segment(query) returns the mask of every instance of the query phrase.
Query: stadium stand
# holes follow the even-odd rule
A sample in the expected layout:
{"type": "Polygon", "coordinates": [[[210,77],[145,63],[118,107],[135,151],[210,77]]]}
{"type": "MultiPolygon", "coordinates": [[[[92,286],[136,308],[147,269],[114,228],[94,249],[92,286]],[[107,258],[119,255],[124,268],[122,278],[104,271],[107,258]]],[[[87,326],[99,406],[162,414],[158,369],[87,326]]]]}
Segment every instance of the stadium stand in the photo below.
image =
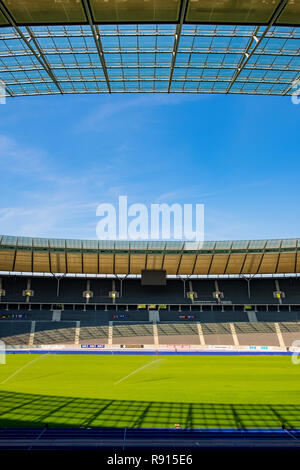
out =
{"type": "Polygon", "coordinates": [[[278,300],[274,298],[273,294],[276,289],[275,283],[275,279],[263,279],[261,284],[259,279],[253,279],[250,284],[251,288],[251,296],[250,298],[252,303],[259,304],[270,304],[274,303],[278,304],[278,300]]]}
{"type": "Polygon", "coordinates": [[[99,322],[88,322],[84,320],[81,322],[80,327],[79,341],[82,345],[84,343],[95,344],[108,344],[108,325],[102,324],[99,322]]]}
{"type": "Polygon", "coordinates": [[[138,324],[132,325],[128,324],[122,325],[113,325],[113,344],[136,344],[140,345],[145,344],[154,344],[153,325],[151,324],[138,324]]]}
{"type": "MultiPolygon", "coordinates": [[[[33,277],[30,279],[31,283],[31,288],[34,292],[34,302],[41,302],[45,301],[50,302],[58,302],[57,291],[57,280],[53,277],[45,277],[41,278],[37,277],[33,277]],[[47,301],[45,298],[45,291],[47,294],[47,301]]],[[[15,296],[19,296],[23,289],[26,289],[27,285],[27,279],[17,278],[19,277],[14,277],[14,289],[11,293],[9,287],[6,287],[6,278],[3,283],[7,293],[7,300],[15,301],[15,296]]],[[[24,301],[24,297],[22,297],[21,301],[24,301]]]]}
{"type": "Polygon", "coordinates": [[[278,312],[274,311],[269,311],[267,312],[256,312],[256,316],[258,321],[270,322],[271,321],[283,322],[285,321],[290,322],[294,322],[300,320],[300,311],[282,311],[278,312]]]}
{"type": "Polygon", "coordinates": [[[172,299],[172,303],[179,304],[188,303],[188,299],[184,298],[184,289],[183,282],[179,280],[167,281],[167,288],[163,286],[142,286],[140,280],[125,280],[123,283],[123,290],[122,297],[118,299],[118,302],[135,304],[136,303],[140,304],[144,303],[149,304],[155,303],[160,304],[169,303],[172,299]]]}
{"type": "Polygon", "coordinates": [[[4,271],[1,277],[0,320],[0,337],[9,345],[93,344],[124,345],[137,344],[164,345],[171,344],[247,346],[289,346],[298,337],[300,320],[300,281],[297,262],[298,240],[271,240],[231,242],[204,242],[200,249],[193,252],[183,242],[148,244],[134,242],[105,244],[100,241],[35,239],[0,236],[0,267],[4,271]],[[138,274],[145,268],[165,269],[167,276],[166,286],[143,286],[138,274]],[[43,274],[18,272],[17,268],[31,268],[25,264],[20,264],[23,255],[31,261],[31,267],[40,266],[45,268],[43,274]],[[49,264],[39,265],[42,245],[49,264]],[[58,269],[58,273],[52,274],[53,267],[58,269]],[[270,272],[270,260],[275,268],[270,272]],[[184,266],[189,266],[186,272],[182,270],[184,266]],[[132,277],[132,269],[137,276],[132,277]],[[138,257],[133,253],[138,250],[138,257]],[[281,267],[281,259],[285,260],[281,267]]]}
{"type": "Polygon", "coordinates": [[[136,322],[125,321],[121,322],[105,321],[99,318],[97,320],[89,318],[78,321],[47,321],[1,320],[0,325],[0,340],[4,341],[8,346],[29,346],[61,344],[79,344],[138,345],[152,345],[156,344],[163,345],[215,345],[260,346],[290,347],[294,341],[300,340],[300,321],[269,322],[264,321],[250,322],[210,322],[206,323],[194,321],[186,322],[173,321],[153,323],[140,321],[136,322]],[[155,340],[155,326],[157,330],[157,344],[155,340]],[[111,341],[109,332],[111,327],[111,341]]]}
{"type": "Polygon", "coordinates": [[[180,324],[176,323],[158,323],[158,335],[160,344],[187,344],[200,345],[199,338],[197,327],[195,324],[184,323],[180,324]]]}
{"type": "MultiPolygon", "coordinates": [[[[196,311],[206,305],[215,305],[214,309],[220,309],[220,305],[225,305],[227,310],[232,309],[231,305],[296,305],[300,305],[300,279],[294,277],[286,278],[275,278],[270,279],[262,278],[252,279],[250,283],[250,298],[247,283],[244,279],[223,279],[197,280],[189,281],[196,296],[193,301],[184,295],[184,284],[182,280],[168,279],[166,286],[142,286],[140,280],[126,279],[122,281],[122,287],[119,279],[60,278],[58,287],[58,280],[53,277],[2,275],[2,287],[5,291],[5,295],[1,297],[0,307],[5,308],[7,304],[14,303],[18,305],[31,304],[48,306],[52,304],[63,305],[86,305],[89,310],[96,304],[123,306],[130,305],[136,309],[139,304],[159,304],[191,306],[196,311]],[[87,289],[88,280],[94,296],[87,301],[83,294],[87,289]],[[27,288],[28,280],[33,294],[30,299],[26,299],[23,293],[27,288]],[[223,296],[218,303],[213,294],[216,290],[216,283],[223,296]],[[284,295],[280,300],[273,295],[277,289],[276,281],[284,295]],[[119,295],[114,299],[109,295],[114,289],[119,295]]],[[[186,289],[186,295],[190,288],[185,279],[186,289]]]]}
{"type": "Polygon", "coordinates": [[[0,325],[0,340],[4,341],[6,345],[28,345],[29,341],[29,337],[31,329],[31,322],[27,321],[2,321],[0,325]]]}
{"type": "Polygon", "coordinates": [[[247,312],[237,311],[231,312],[225,311],[223,312],[201,312],[200,317],[200,321],[204,323],[212,323],[225,322],[248,321],[247,312]]]}
{"type": "Polygon", "coordinates": [[[300,322],[280,322],[279,325],[285,345],[288,347],[290,347],[294,341],[299,341],[300,339],[300,322]]]}
{"type": "Polygon", "coordinates": [[[211,323],[209,324],[203,324],[202,327],[205,343],[205,344],[210,345],[234,345],[231,329],[229,324],[223,323],[211,323]]]}
{"type": "Polygon", "coordinates": [[[246,280],[242,279],[240,280],[238,279],[234,280],[234,284],[231,280],[225,280],[222,279],[218,280],[219,290],[224,293],[224,301],[230,301],[234,304],[243,304],[246,302],[250,302],[255,300],[251,297],[251,301],[248,294],[248,288],[246,280]]]}
{"type": "Polygon", "coordinates": [[[40,309],[29,310],[24,308],[18,310],[18,306],[9,306],[7,310],[5,304],[0,307],[0,321],[7,320],[14,320],[17,315],[21,319],[31,321],[36,320],[40,320],[51,321],[53,316],[53,311],[49,309],[49,305],[47,310],[45,309],[40,310],[40,309]]]}
{"type": "Polygon", "coordinates": [[[268,346],[280,346],[276,332],[274,323],[261,322],[253,323],[240,323],[242,322],[234,324],[239,343],[241,345],[268,346]]]}
{"type": "Polygon", "coordinates": [[[280,284],[280,288],[284,293],[285,291],[285,298],[283,299],[283,303],[286,304],[300,304],[300,279],[291,277],[287,279],[280,279],[279,284],[280,284]]]}
{"type": "Polygon", "coordinates": [[[200,280],[202,281],[197,280],[193,280],[192,285],[193,285],[193,289],[197,294],[197,301],[199,301],[210,302],[214,300],[213,297],[213,293],[215,290],[215,288],[213,280],[200,280]]]}
{"type": "Polygon", "coordinates": [[[34,344],[74,344],[75,338],[75,322],[48,322],[40,321],[35,323],[34,344]]]}

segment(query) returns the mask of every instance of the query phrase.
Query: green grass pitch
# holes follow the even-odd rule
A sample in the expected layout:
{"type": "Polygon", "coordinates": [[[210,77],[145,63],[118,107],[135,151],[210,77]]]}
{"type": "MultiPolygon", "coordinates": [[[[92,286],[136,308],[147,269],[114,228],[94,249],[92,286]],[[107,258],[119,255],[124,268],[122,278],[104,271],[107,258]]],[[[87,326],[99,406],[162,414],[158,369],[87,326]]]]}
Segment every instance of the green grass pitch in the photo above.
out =
{"type": "Polygon", "coordinates": [[[83,355],[7,355],[7,365],[0,365],[0,426],[42,426],[47,422],[50,426],[141,427],[172,428],[178,423],[185,428],[278,428],[283,424],[300,429],[300,366],[293,365],[289,356],[205,356],[83,355]]]}

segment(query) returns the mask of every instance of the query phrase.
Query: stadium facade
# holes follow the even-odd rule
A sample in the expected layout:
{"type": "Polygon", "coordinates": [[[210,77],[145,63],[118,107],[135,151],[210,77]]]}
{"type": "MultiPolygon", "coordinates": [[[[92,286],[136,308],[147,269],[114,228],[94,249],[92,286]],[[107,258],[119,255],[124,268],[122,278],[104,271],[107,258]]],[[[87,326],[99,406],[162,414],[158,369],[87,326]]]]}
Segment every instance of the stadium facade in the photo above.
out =
{"type": "Polygon", "coordinates": [[[105,274],[140,275],[143,269],[165,270],[167,275],[211,275],[296,274],[300,272],[300,239],[223,241],[188,242],[172,241],[114,241],[36,238],[7,236],[3,235],[0,239],[0,271],[47,273],[82,274],[105,274]]]}

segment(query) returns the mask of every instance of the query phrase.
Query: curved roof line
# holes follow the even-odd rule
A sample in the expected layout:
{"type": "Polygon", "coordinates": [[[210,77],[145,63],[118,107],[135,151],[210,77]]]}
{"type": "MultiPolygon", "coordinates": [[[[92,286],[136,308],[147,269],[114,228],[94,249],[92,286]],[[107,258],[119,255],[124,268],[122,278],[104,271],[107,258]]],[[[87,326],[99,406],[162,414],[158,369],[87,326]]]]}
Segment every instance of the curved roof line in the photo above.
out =
{"type": "Polygon", "coordinates": [[[300,239],[254,240],[247,240],[190,242],[182,241],[125,241],[57,239],[17,237],[2,235],[0,239],[0,271],[15,272],[91,274],[140,274],[143,269],[164,269],[168,275],[225,275],[286,274],[300,273],[300,239]]]}
{"type": "Polygon", "coordinates": [[[52,250],[61,249],[68,251],[80,251],[93,252],[98,251],[111,253],[121,251],[136,252],[134,251],[147,252],[151,252],[155,251],[160,252],[172,251],[177,252],[189,252],[193,251],[206,252],[241,252],[241,250],[254,250],[257,252],[266,250],[272,252],[282,249],[285,250],[293,250],[300,249],[300,239],[267,239],[245,240],[202,241],[154,240],[99,240],[77,239],[41,238],[37,238],[17,236],[0,235],[0,249],[10,248],[29,249],[37,250],[42,249],[48,249],[52,250]]]}

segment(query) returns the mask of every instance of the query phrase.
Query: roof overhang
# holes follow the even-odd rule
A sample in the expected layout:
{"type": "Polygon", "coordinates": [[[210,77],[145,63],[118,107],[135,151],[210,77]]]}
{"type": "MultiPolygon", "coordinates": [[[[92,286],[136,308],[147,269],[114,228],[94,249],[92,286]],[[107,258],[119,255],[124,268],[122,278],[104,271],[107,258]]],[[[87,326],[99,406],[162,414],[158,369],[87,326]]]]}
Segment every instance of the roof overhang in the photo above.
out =
{"type": "Polygon", "coordinates": [[[212,275],[285,274],[300,273],[300,239],[268,240],[236,241],[207,241],[202,244],[198,242],[156,241],[116,241],[52,239],[0,236],[0,271],[17,272],[85,274],[118,274],[123,275],[140,274],[142,269],[165,269],[168,275],[212,275]]]}
{"type": "MultiPolygon", "coordinates": [[[[188,0],[183,20],[185,24],[221,24],[254,25],[267,25],[275,10],[280,5],[281,0],[224,0],[188,0]]],[[[181,8],[185,0],[88,0],[92,15],[92,19],[95,24],[138,24],[147,23],[154,24],[179,23],[181,8]]],[[[68,24],[88,24],[85,12],[84,2],[79,0],[2,0],[1,2],[14,18],[17,25],[22,26],[68,24]]],[[[275,25],[288,26],[300,25],[300,2],[296,0],[289,0],[286,6],[276,21],[275,25]]],[[[0,26],[7,26],[9,22],[4,14],[0,12],[0,26]]]]}
{"type": "Polygon", "coordinates": [[[5,92],[8,97],[35,95],[85,93],[171,93],[192,93],[257,94],[287,96],[299,91],[300,75],[300,0],[192,0],[0,0],[0,79],[5,83],[5,92]]]}

